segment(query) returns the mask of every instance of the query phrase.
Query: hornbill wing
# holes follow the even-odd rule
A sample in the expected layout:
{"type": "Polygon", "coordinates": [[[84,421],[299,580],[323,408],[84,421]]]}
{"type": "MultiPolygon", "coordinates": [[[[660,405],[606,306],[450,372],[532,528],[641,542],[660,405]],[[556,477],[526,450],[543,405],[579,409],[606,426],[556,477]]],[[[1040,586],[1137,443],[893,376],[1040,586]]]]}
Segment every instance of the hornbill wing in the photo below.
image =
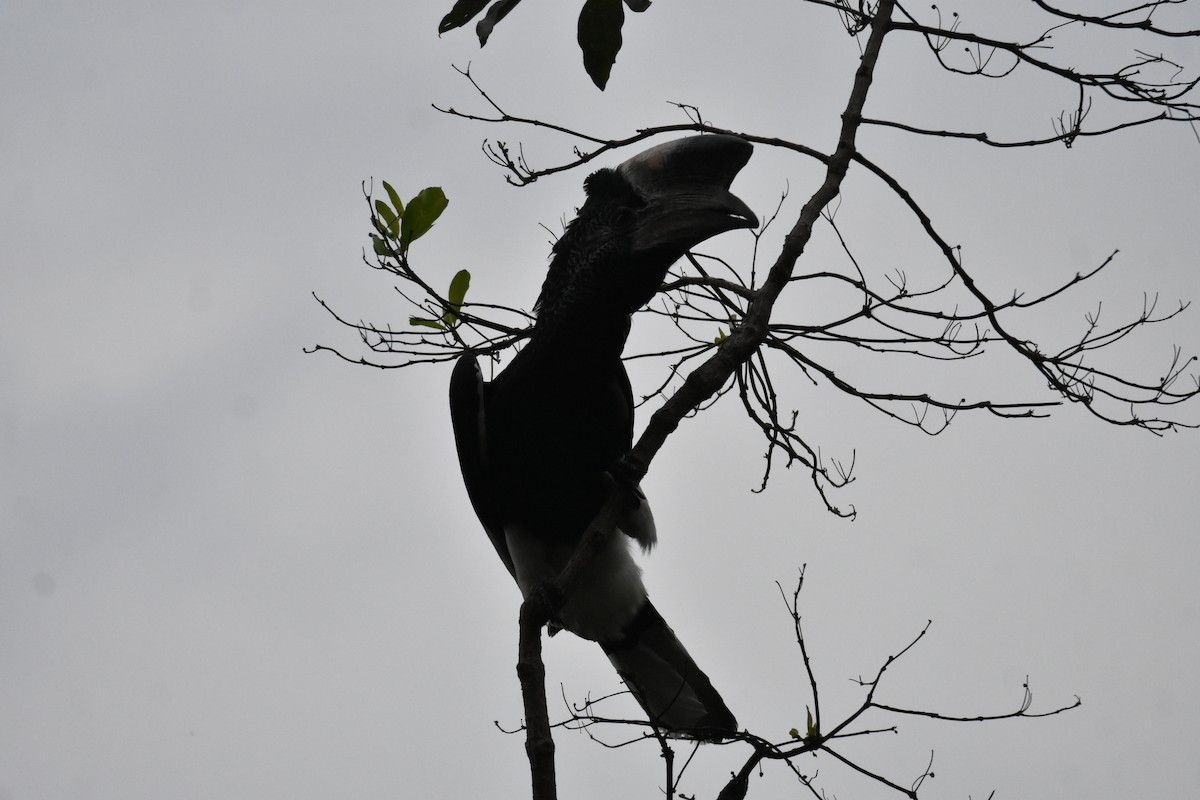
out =
{"type": "Polygon", "coordinates": [[[472,505],[498,554],[510,573],[515,576],[515,570],[494,496],[494,483],[490,475],[487,443],[486,388],[479,365],[473,355],[465,354],[457,360],[451,376],[449,393],[451,418],[462,475],[472,505]]]}

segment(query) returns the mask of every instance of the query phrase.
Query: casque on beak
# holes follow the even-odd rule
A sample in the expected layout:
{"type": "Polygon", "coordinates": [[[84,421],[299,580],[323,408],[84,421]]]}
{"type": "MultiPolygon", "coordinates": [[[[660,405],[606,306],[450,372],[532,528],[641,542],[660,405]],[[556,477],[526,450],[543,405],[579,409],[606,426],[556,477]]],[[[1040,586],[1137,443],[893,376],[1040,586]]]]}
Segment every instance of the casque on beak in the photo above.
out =
{"type": "Polygon", "coordinates": [[[689,137],[655,146],[623,162],[616,169],[648,203],[640,212],[632,243],[634,254],[645,256],[674,254],[673,260],[694,246],[718,234],[739,228],[754,228],[760,223],[747,205],[730,191],[730,184],[752,155],[753,146],[743,139],[726,135],[703,135],[689,137]]]}

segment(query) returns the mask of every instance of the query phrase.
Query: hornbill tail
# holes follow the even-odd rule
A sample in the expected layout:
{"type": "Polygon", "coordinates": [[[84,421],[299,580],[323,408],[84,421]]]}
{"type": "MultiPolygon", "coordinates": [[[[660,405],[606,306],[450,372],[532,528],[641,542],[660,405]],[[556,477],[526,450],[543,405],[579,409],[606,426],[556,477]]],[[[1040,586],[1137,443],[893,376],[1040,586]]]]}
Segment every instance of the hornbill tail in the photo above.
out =
{"type": "Polygon", "coordinates": [[[737,721],[707,676],[695,662],[648,598],[627,628],[623,639],[615,642],[601,642],[602,648],[652,723],[668,735],[705,740],[723,740],[737,731],[737,721]]]}

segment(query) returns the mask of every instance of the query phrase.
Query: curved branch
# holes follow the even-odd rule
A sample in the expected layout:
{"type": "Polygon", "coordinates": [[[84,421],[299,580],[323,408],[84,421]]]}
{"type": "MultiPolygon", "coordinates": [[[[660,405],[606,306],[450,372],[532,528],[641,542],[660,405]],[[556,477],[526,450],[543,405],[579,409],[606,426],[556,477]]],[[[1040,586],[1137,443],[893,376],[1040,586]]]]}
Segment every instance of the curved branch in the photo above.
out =
{"type": "Polygon", "coordinates": [[[684,417],[717,391],[741,365],[747,362],[767,337],[770,316],[776,300],[789,281],[795,264],[806,247],[820,213],[839,192],[848,167],[855,153],[855,140],[883,41],[892,23],[893,0],[880,0],[842,119],[842,126],[836,150],[827,165],[825,180],[804,206],[765,282],[750,305],[744,320],[718,348],[716,353],[689,375],[680,389],[654,414],[631,454],[636,463],[647,467],[670,433],[684,417]]]}
{"type": "Polygon", "coordinates": [[[1154,25],[1150,17],[1160,8],[1173,5],[1181,5],[1188,0],[1152,0],[1133,7],[1119,10],[1111,14],[1102,16],[1080,14],[1063,10],[1053,6],[1043,0],[1031,0],[1036,6],[1053,15],[1070,21],[1117,29],[1133,29],[1167,37],[1191,37],[1200,36],[1200,29],[1184,30],[1169,30],[1154,25]],[[1125,22],[1117,19],[1143,11],[1147,13],[1142,19],[1125,22]]]}

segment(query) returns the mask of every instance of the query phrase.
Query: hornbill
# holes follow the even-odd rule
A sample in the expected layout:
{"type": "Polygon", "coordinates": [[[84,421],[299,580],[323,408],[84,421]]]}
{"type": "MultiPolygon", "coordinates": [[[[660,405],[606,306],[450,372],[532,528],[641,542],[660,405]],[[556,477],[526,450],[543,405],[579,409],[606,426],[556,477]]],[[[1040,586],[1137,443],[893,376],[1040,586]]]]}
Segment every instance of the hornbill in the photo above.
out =
{"type": "MultiPolygon", "coordinates": [[[[611,482],[606,476],[632,447],[635,403],[621,357],[634,313],[654,296],[672,263],[698,243],[727,230],[758,226],[754,213],[728,187],[751,155],[752,145],[733,136],[703,135],[655,146],[611,169],[601,169],[585,179],[586,202],[553,247],[551,263],[535,308],[536,318],[528,343],[491,382],[485,382],[473,354],[459,358],[450,383],[451,414],[463,476],[472,504],[495,549],[527,598],[559,574],[604,502],[611,482]]],[[[627,481],[631,504],[618,528],[625,536],[611,536],[559,610],[556,625],[599,643],[652,722],[670,734],[716,739],[736,731],[735,717],[649,600],[626,536],[648,551],[656,542],[655,526],[643,494],[627,481]]]]}

